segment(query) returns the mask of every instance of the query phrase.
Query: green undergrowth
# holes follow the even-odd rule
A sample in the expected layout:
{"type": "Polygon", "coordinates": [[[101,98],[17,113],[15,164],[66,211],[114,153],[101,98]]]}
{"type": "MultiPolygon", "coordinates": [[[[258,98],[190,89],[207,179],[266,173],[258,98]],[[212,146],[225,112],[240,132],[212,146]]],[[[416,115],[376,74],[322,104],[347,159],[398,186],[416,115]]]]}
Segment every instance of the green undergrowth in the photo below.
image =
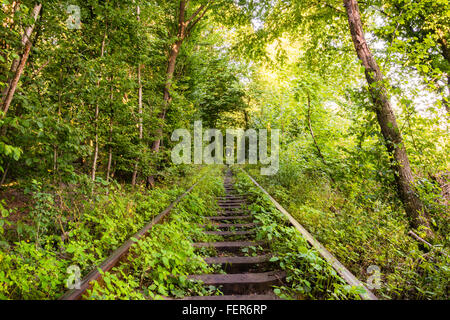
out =
{"type": "Polygon", "coordinates": [[[59,188],[57,193],[51,186],[33,181],[28,190],[33,204],[23,221],[15,221],[15,228],[7,229],[0,233],[1,246],[0,257],[0,299],[56,299],[67,290],[67,282],[74,273],[67,268],[79,268],[81,279],[104,260],[125,241],[163,210],[197,180],[207,172],[208,168],[196,167],[187,172],[184,168],[173,177],[172,186],[161,186],[149,191],[142,188],[131,189],[113,182],[107,183],[103,181],[94,184],[86,179],[78,184],[70,186],[65,190],[59,188]]]}
{"type": "Polygon", "coordinates": [[[252,204],[248,207],[254,217],[261,224],[255,240],[268,241],[272,256],[271,261],[279,265],[281,269],[287,272],[286,285],[274,288],[274,292],[281,298],[302,300],[307,299],[359,299],[359,293],[365,292],[362,287],[353,287],[347,284],[325,260],[321,258],[318,252],[309,246],[307,242],[289,222],[285,216],[273,206],[268,197],[258,189],[241,170],[234,170],[236,178],[236,189],[241,193],[247,195],[248,202],[252,204]]]}
{"type": "Polygon", "coordinates": [[[436,232],[435,249],[423,248],[422,244],[408,235],[409,227],[403,211],[391,203],[382,201],[371,193],[368,186],[355,186],[355,192],[347,195],[331,189],[326,178],[307,174],[292,170],[288,167],[281,167],[278,175],[265,177],[259,175],[259,170],[247,168],[253,177],[300,223],[360,280],[369,282],[373,274],[369,271],[376,266],[380,271],[379,287],[372,290],[378,297],[384,299],[448,299],[449,295],[450,262],[449,257],[441,252],[445,252],[449,239],[448,233],[436,232]]]}
{"type": "Polygon", "coordinates": [[[201,257],[206,253],[213,255],[210,249],[202,251],[195,250],[192,244],[196,242],[216,241],[217,237],[204,234],[202,226],[205,222],[203,217],[215,215],[218,209],[215,198],[224,194],[223,184],[220,167],[214,167],[207,175],[172,211],[166,221],[153,227],[146,236],[133,245],[125,261],[104,275],[102,281],[94,283],[93,288],[87,292],[86,299],[105,299],[109,300],[122,299],[149,299],[156,300],[170,298],[180,298],[193,295],[212,295],[221,293],[214,287],[205,287],[200,283],[194,282],[188,279],[188,275],[211,273],[215,271],[213,267],[209,267],[201,257]]]}

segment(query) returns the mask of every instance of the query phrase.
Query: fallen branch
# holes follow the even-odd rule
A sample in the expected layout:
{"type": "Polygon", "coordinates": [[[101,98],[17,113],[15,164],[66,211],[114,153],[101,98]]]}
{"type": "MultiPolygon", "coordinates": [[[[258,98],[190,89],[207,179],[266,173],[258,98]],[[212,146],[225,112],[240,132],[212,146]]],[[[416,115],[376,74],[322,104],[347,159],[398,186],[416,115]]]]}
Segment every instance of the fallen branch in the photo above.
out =
{"type": "Polygon", "coordinates": [[[438,251],[447,257],[449,257],[449,255],[439,248],[433,245],[427,241],[422,238],[418,235],[412,231],[409,231],[408,234],[409,235],[415,239],[423,243],[424,243],[429,246],[432,250],[436,250],[438,251]]]}

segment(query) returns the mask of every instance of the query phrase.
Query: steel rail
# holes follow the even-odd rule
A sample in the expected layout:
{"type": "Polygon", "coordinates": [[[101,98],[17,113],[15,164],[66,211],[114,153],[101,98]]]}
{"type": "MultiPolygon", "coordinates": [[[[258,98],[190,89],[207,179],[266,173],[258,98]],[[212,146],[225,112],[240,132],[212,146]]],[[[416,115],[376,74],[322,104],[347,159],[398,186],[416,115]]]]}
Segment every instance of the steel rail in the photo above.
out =
{"type": "Polygon", "coordinates": [[[167,208],[154,218],[139,231],[132,236],[121,246],[113,252],[110,256],[94,269],[81,281],[79,289],[73,289],[69,290],[57,300],[80,300],[82,296],[91,286],[91,282],[94,281],[99,280],[102,276],[99,269],[104,273],[112,269],[127,252],[134,243],[145,235],[152,227],[161,222],[182,199],[192,191],[194,187],[198,185],[208,174],[204,174],[201,178],[184,193],[178,197],[175,201],[170,204],[167,208]]]}
{"type": "Polygon", "coordinates": [[[243,168],[240,168],[261,191],[267,195],[276,208],[286,216],[290,222],[297,230],[319,253],[336,271],[349,285],[354,286],[359,286],[363,288],[366,292],[359,294],[363,300],[378,300],[378,298],[358,279],[341,263],[318,241],[295,219],[291,215],[259,184],[243,168]]]}

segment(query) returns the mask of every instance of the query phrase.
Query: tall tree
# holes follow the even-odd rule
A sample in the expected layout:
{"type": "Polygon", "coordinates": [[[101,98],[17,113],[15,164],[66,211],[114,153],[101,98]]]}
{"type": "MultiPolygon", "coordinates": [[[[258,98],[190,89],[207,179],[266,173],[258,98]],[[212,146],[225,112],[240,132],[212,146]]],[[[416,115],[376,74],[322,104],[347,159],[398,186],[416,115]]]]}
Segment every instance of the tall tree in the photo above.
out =
{"type": "Polygon", "coordinates": [[[365,69],[365,73],[377,118],[388,152],[393,157],[392,161],[392,165],[395,172],[395,177],[400,197],[404,205],[406,213],[409,218],[411,227],[416,228],[420,226],[425,226],[431,236],[431,231],[424,205],[417,195],[414,186],[414,180],[410,164],[401,133],[398,127],[395,115],[391,105],[383,75],[379,66],[373,56],[366,41],[363,28],[358,4],[356,0],[344,0],[344,4],[347,13],[350,31],[356,52],[365,69]]]}
{"type": "MultiPolygon", "coordinates": [[[[94,152],[92,168],[91,175],[92,180],[95,181],[96,176],[97,164],[99,152],[99,116],[100,110],[99,101],[96,102],[95,115],[95,120],[94,125],[95,131],[94,152]]],[[[102,42],[101,47],[100,58],[102,59],[104,57],[105,53],[106,40],[108,35],[108,25],[106,24],[102,42]]],[[[97,82],[97,87],[101,87],[100,86],[101,77],[100,76],[97,82]]]]}
{"type": "MultiPolygon", "coordinates": [[[[189,8],[188,9],[189,0],[180,0],[179,4],[177,28],[177,33],[175,42],[171,46],[169,54],[166,75],[166,79],[163,91],[164,105],[162,110],[157,117],[162,121],[157,131],[157,136],[152,145],[152,151],[158,153],[160,149],[161,141],[163,133],[163,123],[165,119],[167,111],[170,105],[172,98],[170,93],[176,65],[177,57],[178,57],[183,43],[192,31],[195,26],[206,14],[212,2],[211,0],[206,1],[198,6],[197,8],[189,17],[187,13],[189,8]]],[[[154,186],[154,177],[149,175],[147,185],[154,186]]]]}
{"type": "Polygon", "coordinates": [[[7,86],[2,93],[2,107],[3,117],[6,116],[15,93],[18,84],[28,59],[31,49],[32,45],[31,36],[33,31],[35,27],[35,22],[38,18],[40,14],[43,4],[39,3],[34,6],[32,13],[34,23],[32,25],[27,27],[22,38],[22,44],[24,47],[24,49],[20,59],[14,59],[11,68],[12,78],[8,79],[7,86]]]}
{"type": "MultiPolygon", "coordinates": [[[[139,137],[139,141],[142,142],[143,136],[143,118],[142,120],[143,112],[143,94],[142,77],[141,79],[142,68],[142,66],[139,60],[137,68],[138,88],[138,112],[139,118],[138,123],[139,137]]],[[[135,186],[136,184],[137,177],[139,165],[139,157],[136,161],[135,166],[132,177],[132,185],[135,186]]],[[[136,11],[137,9],[136,15],[137,13],[137,19],[140,23],[140,8],[138,4],[136,11]]]]}

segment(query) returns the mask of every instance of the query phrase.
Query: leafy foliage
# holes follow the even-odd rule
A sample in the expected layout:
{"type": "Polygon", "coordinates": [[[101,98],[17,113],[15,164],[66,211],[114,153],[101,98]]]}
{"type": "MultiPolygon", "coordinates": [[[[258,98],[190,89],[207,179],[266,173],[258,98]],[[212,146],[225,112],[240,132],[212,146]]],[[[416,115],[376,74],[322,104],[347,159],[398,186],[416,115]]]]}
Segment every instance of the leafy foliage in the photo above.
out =
{"type": "MultiPolygon", "coordinates": [[[[0,113],[0,299],[54,299],[63,292],[67,266],[77,264],[85,275],[192,183],[204,169],[170,163],[171,131],[180,128],[191,129],[194,120],[203,120],[204,127],[270,129],[282,129],[279,173],[269,178],[257,177],[282,204],[362,280],[367,277],[367,267],[374,264],[382,268],[384,285],[377,293],[386,299],[409,298],[429,299],[448,298],[449,194],[448,188],[449,52],[448,0],[380,0],[358,1],[368,44],[385,77],[386,92],[391,100],[412,170],[414,187],[429,216],[434,235],[430,246],[408,236],[410,230],[396,185],[396,173],[379,128],[367,85],[363,84],[365,70],[359,64],[352,45],[346,13],[340,0],[315,1],[295,0],[194,0],[188,1],[186,18],[193,17],[199,8],[207,8],[181,45],[171,77],[168,69],[170,53],[179,40],[180,0],[74,0],[69,3],[79,7],[81,29],[69,27],[72,16],[65,1],[46,0],[37,18],[32,14],[37,2],[0,0],[0,89],[2,99],[0,113]],[[15,92],[8,111],[2,106],[17,74],[15,92]],[[28,43],[32,48],[20,74],[17,67],[25,56],[28,43]],[[160,152],[154,152],[153,143],[162,135],[160,152]]],[[[187,198],[176,211],[176,219],[154,230],[162,239],[178,239],[173,243],[150,237],[140,241],[134,252],[133,269],[104,274],[105,285],[96,284],[89,298],[156,298],[160,295],[180,296],[205,293],[201,287],[181,280],[187,273],[207,270],[187,244],[200,235],[192,225],[198,214],[211,214],[213,193],[219,189],[216,174],[213,185],[201,185],[202,191],[187,198]]],[[[277,291],[284,297],[350,298],[354,292],[339,281],[263,200],[259,200],[253,211],[266,226],[260,237],[273,237],[279,260],[290,273],[293,286],[277,291]]],[[[423,238],[424,230],[415,230],[423,238]]]]}
{"type": "MultiPolygon", "coordinates": [[[[13,230],[9,228],[1,239],[8,240],[6,248],[2,249],[0,260],[0,296],[4,299],[56,299],[66,290],[67,266],[74,265],[80,267],[82,277],[87,274],[123,243],[179,196],[200,175],[195,175],[178,181],[179,186],[168,189],[156,189],[147,193],[126,191],[119,185],[95,186],[95,201],[90,200],[92,186],[87,187],[85,194],[74,194],[70,189],[55,196],[54,193],[44,192],[42,185],[36,182],[33,187],[38,189],[33,194],[35,204],[32,211],[32,220],[22,229],[13,230]],[[71,206],[65,205],[68,201],[72,202],[71,206]]],[[[78,185],[78,189],[82,190],[83,186],[78,185]]],[[[125,287],[132,288],[131,283],[125,287]]]]}
{"type": "Polygon", "coordinates": [[[272,251],[275,255],[271,258],[271,262],[276,262],[281,268],[287,272],[287,281],[288,285],[275,289],[274,292],[283,298],[302,300],[307,299],[359,299],[358,293],[364,292],[364,288],[353,287],[346,285],[345,281],[337,275],[336,271],[324,260],[320,257],[318,253],[308,245],[306,241],[288,222],[286,217],[272,205],[266,195],[256,188],[244,173],[237,171],[237,188],[246,194],[253,203],[249,208],[256,219],[262,226],[257,236],[258,240],[268,240],[272,251]]]}
{"type": "Polygon", "coordinates": [[[170,215],[168,222],[154,226],[146,237],[138,241],[131,249],[126,262],[113,269],[111,273],[107,273],[104,286],[97,284],[88,293],[88,298],[95,299],[141,299],[145,297],[152,299],[160,299],[164,297],[174,297],[179,298],[190,295],[207,295],[215,292],[215,288],[204,288],[201,284],[190,281],[187,276],[191,274],[209,273],[213,271],[195,251],[192,242],[213,240],[209,236],[205,235],[200,225],[203,221],[203,215],[213,215],[217,209],[217,205],[213,205],[215,197],[223,193],[220,176],[220,170],[216,169],[214,173],[210,171],[210,179],[204,179],[195,188],[192,193],[185,197],[177,207],[170,215]]]}

